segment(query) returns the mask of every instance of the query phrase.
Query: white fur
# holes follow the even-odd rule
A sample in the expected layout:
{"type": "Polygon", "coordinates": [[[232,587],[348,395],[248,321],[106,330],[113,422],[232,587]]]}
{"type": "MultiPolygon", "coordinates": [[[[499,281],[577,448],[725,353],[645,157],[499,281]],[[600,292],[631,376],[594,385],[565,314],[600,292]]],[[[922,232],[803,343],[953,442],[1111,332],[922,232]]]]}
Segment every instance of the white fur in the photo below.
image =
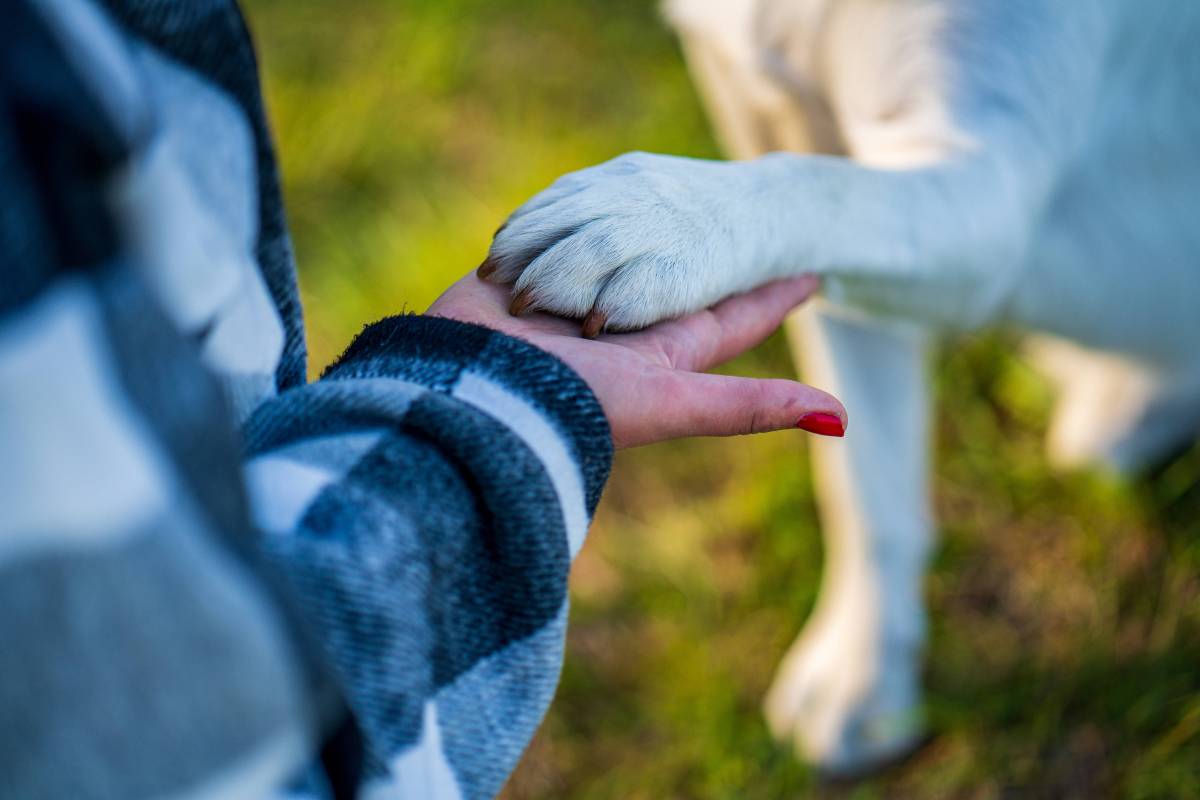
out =
{"type": "Polygon", "coordinates": [[[920,733],[917,679],[924,624],[919,589],[932,527],[926,505],[926,344],[937,331],[1004,323],[1072,341],[1072,355],[1041,359],[1061,377],[1063,403],[1050,435],[1052,453],[1061,464],[1093,459],[1131,470],[1164,453],[1200,428],[1200,231],[1195,210],[1200,178],[1200,111],[1195,102],[1195,43],[1200,37],[1200,5],[1191,0],[1066,4],[1052,0],[673,0],[667,7],[725,146],[738,161],[720,163],[637,153],[566,176],[515,212],[493,243],[492,260],[542,308],[572,317],[602,310],[614,329],[633,328],[699,308],[776,277],[805,272],[822,274],[827,301],[803,312],[792,328],[805,377],[842,397],[852,420],[847,440],[813,444],[829,561],[818,611],[784,662],[766,707],[774,732],[795,742],[801,755],[836,773],[866,769],[906,749],[920,733]]]}

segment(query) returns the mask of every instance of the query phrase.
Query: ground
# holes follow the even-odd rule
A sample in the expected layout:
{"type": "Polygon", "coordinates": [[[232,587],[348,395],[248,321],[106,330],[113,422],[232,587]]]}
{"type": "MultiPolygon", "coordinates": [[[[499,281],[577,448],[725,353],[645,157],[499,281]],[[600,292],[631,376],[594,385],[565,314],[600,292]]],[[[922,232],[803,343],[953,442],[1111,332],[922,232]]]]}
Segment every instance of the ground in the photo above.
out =
{"type": "MultiPolygon", "coordinates": [[[[1194,449],[1152,476],[1125,485],[1094,474],[1057,475],[1047,468],[1040,449],[1052,397],[1047,386],[1017,357],[1011,333],[950,341],[939,356],[936,503],[940,526],[939,550],[926,588],[933,622],[927,684],[934,740],[907,764],[863,784],[826,787],[770,740],[758,708],[774,667],[813,605],[822,554],[802,433],[676,443],[623,453],[573,577],[571,628],[562,685],[545,725],[506,790],[506,798],[782,798],[1200,797],[1200,449],[1194,449]]],[[[645,0],[340,0],[253,0],[246,11],[259,42],[300,266],[314,373],[336,355],[363,323],[403,310],[422,311],[445,284],[477,265],[505,213],[560,174],[634,149],[708,157],[718,155],[672,37],[645,0]]],[[[729,369],[757,375],[790,375],[787,349],[779,336],[729,369]]]]}

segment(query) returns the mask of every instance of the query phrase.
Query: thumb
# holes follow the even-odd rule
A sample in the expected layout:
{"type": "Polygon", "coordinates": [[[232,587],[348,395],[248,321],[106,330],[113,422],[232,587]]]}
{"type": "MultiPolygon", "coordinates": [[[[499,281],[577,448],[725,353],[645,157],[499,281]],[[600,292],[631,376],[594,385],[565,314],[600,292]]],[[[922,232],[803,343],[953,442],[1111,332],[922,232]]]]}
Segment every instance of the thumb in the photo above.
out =
{"type": "Polygon", "coordinates": [[[669,399],[669,419],[661,418],[648,437],[642,440],[635,434],[630,441],[618,442],[618,446],[632,446],[666,439],[693,436],[731,436],[797,428],[833,436],[843,436],[848,418],[842,404],[832,395],[796,381],[777,379],[762,379],[673,371],[669,378],[671,385],[664,388],[663,396],[669,399]]]}

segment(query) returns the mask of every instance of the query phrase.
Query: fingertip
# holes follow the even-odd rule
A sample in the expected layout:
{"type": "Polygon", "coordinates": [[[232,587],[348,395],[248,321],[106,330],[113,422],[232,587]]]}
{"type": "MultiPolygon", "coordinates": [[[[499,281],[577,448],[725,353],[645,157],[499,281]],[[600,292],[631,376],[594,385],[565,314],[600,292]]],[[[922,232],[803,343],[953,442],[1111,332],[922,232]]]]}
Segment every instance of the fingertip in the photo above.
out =
{"type": "Polygon", "coordinates": [[[819,290],[821,283],[820,277],[813,274],[806,274],[785,279],[771,285],[775,291],[787,292],[793,303],[797,305],[803,302],[819,290]]]}
{"type": "Polygon", "coordinates": [[[823,413],[837,420],[841,427],[843,435],[849,424],[848,413],[843,403],[835,396],[823,390],[804,384],[808,390],[818,395],[818,399],[810,404],[811,413],[823,413]]]}
{"type": "Polygon", "coordinates": [[[837,438],[843,437],[848,427],[848,415],[844,406],[838,398],[818,388],[796,381],[790,381],[789,393],[791,398],[786,404],[787,410],[781,409],[781,417],[791,420],[785,423],[786,427],[837,438]]]}

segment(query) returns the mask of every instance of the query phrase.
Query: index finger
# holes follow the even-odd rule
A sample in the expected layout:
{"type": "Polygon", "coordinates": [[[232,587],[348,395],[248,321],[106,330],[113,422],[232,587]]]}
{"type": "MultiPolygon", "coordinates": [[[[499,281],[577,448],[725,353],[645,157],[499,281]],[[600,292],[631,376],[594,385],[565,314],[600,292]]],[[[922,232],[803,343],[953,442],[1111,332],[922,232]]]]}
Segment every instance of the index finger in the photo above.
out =
{"type": "Polygon", "coordinates": [[[668,354],[674,367],[692,371],[705,371],[727,361],[759,344],[779,328],[788,313],[808,299],[820,286],[820,278],[811,274],[772,282],[746,293],[728,298],[709,309],[651,328],[643,334],[654,347],[668,354]]]}

